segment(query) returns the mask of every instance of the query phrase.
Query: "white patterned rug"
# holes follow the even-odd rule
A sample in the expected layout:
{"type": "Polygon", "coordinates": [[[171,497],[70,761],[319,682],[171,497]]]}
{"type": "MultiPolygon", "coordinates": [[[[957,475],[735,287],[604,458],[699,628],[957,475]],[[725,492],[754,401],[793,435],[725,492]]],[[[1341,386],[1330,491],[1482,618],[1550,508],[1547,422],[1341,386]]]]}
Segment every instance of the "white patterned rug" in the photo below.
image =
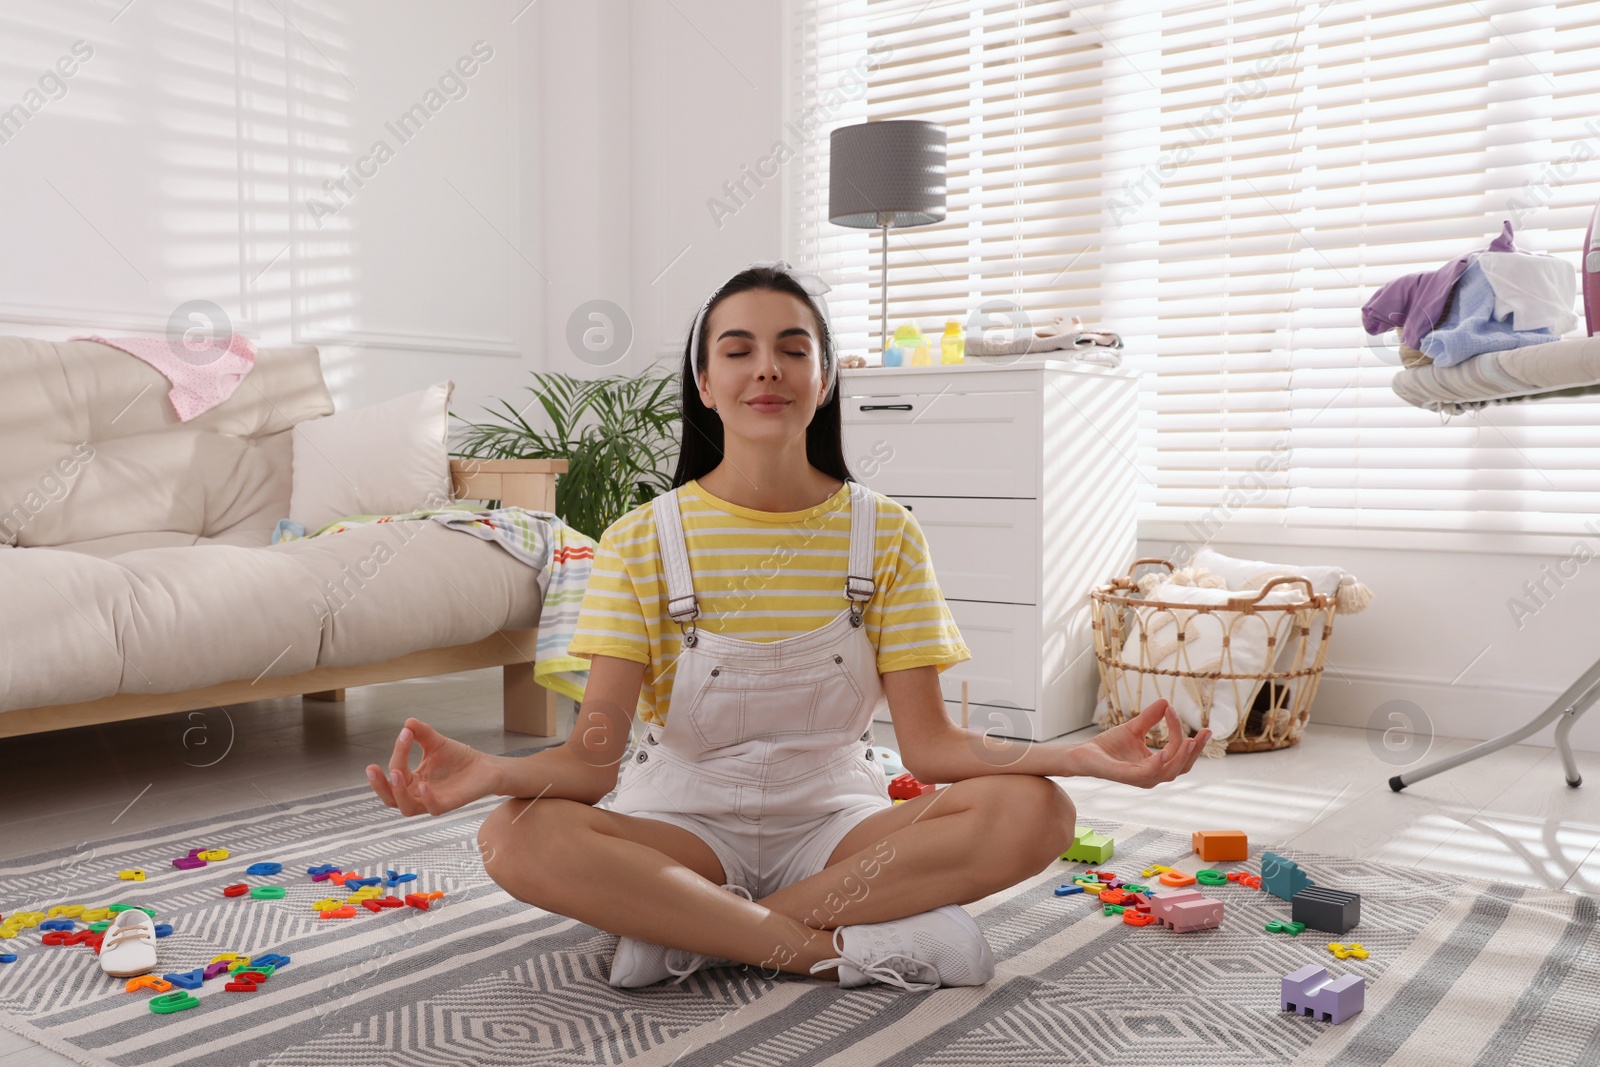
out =
{"type": "MultiPolygon", "coordinates": [[[[814,979],[731,968],[698,972],[683,984],[620,991],[606,984],[614,936],[519,903],[486,879],[478,859],[474,832],[494,800],[438,818],[404,818],[383,807],[362,787],[7,862],[0,872],[0,915],[72,903],[149,905],[175,930],[159,942],[163,973],[202,966],[221,953],[281,953],[292,960],[252,993],[226,992],[219,977],[195,991],[198,1007],[166,1016],[149,1010],[150,992],[129,993],[101,972],[90,948],[43,945],[37,928],[0,943],[19,960],[0,964],[0,1024],[86,1065],[438,1066],[455,1064],[804,1065],[1066,1064],[1135,1065],[1395,1064],[1556,1067],[1600,1064],[1600,939],[1595,900],[1571,894],[1459,879],[1403,867],[1288,851],[1316,882],[1360,892],[1363,922],[1342,939],[1310,930],[1297,937],[1264,932],[1266,921],[1289,918],[1288,903],[1235,884],[1206,891],[1228,906],[1221,929],[1183,934],[1125,925],[1081,895],[1057,898],[1051,890],[1083,865],[1059,863],[1032,881],[967,906],[994,947],[999,972],[987,986],[910,994],[879,985],[846,991],[814,979]],[[322,921],[309,905],[332,892],[304,872],[324,861],[371,876],[391,869],[420,875],[397,891],[444,891],[429,912],[406,908],[322,921]],[[1337,1027],[1279,1011],[1279,978],[1310,961],[1369,978],[1365,1012],[1337,1027]],[[172,868],[171,859],[208,846],[229,848],[230,858],[190,872],[172,868]],[[285,884],[282,901],[223,897],[224,885],[285,884]],[[1360,941],[1370,959],[1338,961],[1324,948],[1329,940],[1360,941]],[[245,867],[268,860],[284,865],[278,877],[246,877],[245,867]],[[117,870],[145,867],[148,881],[118,881],[117,870]]],[[[1195,870],[1186,836],[1106,821],[1092,824],[1118,839],[1112,869],[1127,876],[1155,863],[1195,870]]]]}

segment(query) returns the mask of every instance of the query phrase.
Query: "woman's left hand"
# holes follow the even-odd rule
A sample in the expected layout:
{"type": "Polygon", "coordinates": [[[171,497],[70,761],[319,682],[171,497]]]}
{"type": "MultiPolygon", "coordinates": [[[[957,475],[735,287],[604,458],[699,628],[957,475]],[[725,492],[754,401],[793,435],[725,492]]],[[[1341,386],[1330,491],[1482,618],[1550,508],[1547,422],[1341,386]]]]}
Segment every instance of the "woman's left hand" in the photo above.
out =
{"type": "Polygon", "coordinates": [[[1204,729],[1186,739],[1176,713],[1165,699],[1158,699],[1134,718],[1073,747],[1068,756],[1071,774],[1097,777],[1146,788],[1174,779],[1191,768],[1211,736],[1210,728],[1204,729]],[[1166,723],[1167,741],[1164,748],[1155,751],[1146,745],[1145,737],[1163,717],[1166,723]]]}

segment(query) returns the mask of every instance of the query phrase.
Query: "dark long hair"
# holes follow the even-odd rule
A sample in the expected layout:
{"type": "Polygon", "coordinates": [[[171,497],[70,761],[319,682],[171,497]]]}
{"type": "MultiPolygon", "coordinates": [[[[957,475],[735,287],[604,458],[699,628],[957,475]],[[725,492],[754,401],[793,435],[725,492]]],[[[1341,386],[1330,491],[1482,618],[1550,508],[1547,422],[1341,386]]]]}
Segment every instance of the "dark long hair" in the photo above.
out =
{"type": "MultiPolygon", "coordinates": [[[[837,361],[837,351],[826,318],[803,287],[789,274],[771,267],[754,267],[732,276],[713,296],[701,318],[698,365],[691,365],[690,356],[694,349],[694,337],[686,340],[681,385],[682,411],[682,437],[677,468],[671,486],[677,488],[712,471],[723,459],[724,434],[720,415],[705,406],[699,395],[698,376],[707,367],[709,322],[713,309],[724,299],[739,292],[762,289],[791,294],[807,304],[818,324],[824,378],[837,361]]],[[[824,473],[844,481],[853,481],[843,456],[840,384],[836,380],[829,399],[818,407],[806,432],[806,455],[811,465],[824,473]]]]}

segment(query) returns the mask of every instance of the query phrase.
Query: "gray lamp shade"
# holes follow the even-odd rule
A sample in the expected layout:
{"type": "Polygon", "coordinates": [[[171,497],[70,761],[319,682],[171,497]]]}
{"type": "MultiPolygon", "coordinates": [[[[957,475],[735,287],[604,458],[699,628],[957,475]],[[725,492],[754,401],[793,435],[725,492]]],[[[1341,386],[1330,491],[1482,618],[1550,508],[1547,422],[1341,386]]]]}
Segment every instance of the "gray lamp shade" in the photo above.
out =
{"type": "Polygon", "coordinates": [[[867,228],[919,226],[941,221],[946,217],[947,132],[941,124],[920,120],[888,120],[863,123],[834,130],[830,136],[829,219],[841,226],[867,228]]]}

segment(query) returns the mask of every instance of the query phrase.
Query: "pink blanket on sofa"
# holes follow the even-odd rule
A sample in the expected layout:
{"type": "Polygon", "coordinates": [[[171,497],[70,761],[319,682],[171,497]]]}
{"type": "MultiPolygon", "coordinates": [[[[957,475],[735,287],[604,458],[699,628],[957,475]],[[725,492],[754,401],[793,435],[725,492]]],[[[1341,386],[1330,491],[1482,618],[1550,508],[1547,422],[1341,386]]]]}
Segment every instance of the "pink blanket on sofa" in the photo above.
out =
{"type": "Polygon", "coordinates": [[[234,332],[225,344],[215,340],[193,347],[183,342],[165,338],[78,336],[69,340],[91,340],[125,351],[151,365],[168,379],[172,386],[168,394],[180,421],[189,421],[227,399],[255,364],[256,344],[248,338],[234,332]]]}

